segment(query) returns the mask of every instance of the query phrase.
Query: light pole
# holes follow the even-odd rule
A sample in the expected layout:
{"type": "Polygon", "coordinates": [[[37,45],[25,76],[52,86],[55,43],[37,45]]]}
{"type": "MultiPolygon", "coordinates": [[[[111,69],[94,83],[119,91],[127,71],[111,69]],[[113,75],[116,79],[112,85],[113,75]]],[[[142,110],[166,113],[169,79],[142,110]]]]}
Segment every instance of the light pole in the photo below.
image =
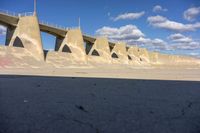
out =
{"type": "Polygon", "coordinates": [[[36,0],[34,0],[34,16],[38,15],[37,14],[36,10],[37,6],[36,8],[37,4],[36,6],[36,0]]]}
{"type": "Polygon", "coordinates": [[[81,25],[80,18],[79,16],[79,29],[81,29],[81,25]]]}

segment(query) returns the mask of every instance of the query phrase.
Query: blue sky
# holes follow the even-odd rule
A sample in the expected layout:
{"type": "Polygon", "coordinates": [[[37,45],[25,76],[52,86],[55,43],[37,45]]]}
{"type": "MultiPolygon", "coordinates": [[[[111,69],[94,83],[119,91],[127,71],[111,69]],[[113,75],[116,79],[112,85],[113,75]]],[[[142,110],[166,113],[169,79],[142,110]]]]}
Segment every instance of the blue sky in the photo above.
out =
{"type": "MultiPolygon", "coordinates": [[[[164,53],[181,54],[191,55],[200,57],[200,0],[100,0],[75,0],[71,1],[61,0],[37,0],[37,11],[39,20],[67,27],[74,27],[78,26],[78,19],[80,16],[81,22],[81,26],[82,32],[90,35],[107,36],[112,41],[124,41],[131,45],[133,44],[141,47],[145,47],[151,50],[159,51],[164,53]]],[[[33,11],[33,0],[14,0],[10,1],[6,0],[0,0],[0,9],[18,13],[29,12],[33,11]]],[[[43,44],[45,49],[53,49],[55,41],[55,37],[42,33],[43,44]]],[[[4,43],[5,35],[0,35],[0,44],[4,43]]]]}

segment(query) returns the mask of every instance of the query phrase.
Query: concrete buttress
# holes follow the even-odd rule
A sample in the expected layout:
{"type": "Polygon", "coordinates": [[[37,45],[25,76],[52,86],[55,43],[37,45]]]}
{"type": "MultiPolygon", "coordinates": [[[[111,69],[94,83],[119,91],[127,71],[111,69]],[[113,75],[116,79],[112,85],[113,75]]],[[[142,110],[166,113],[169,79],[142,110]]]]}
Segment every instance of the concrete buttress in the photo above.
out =
{"type": "Polygon", "coordinates": [[[117,45],[116,43],[112,49],[111,47],[111,57],[113,58],[113,62],[116,63],[128,64],[128,56],[127,52],[126,45],[125,43],[117,43],[117,45]]]}
{"type": "Polygon", "coordinates": [[[61,38],[57,37],[56,42],[55,51],[62,52],[70,53],[71,54],[75,56],[76,56],[77,59],[85,61],[85,55],[86,55],[85,53],[83,37],[80,29],[70,29],[72,30],[68,30],[66,35],[65,38],[61,38]]]}
{"type": "Polygon", "coordinates": [[[96,62],[103,63],[111,63],[111,55],[109,47],[109,44],[107,38],[101,37],[100,37],[96,39],[94,43],[95,44],[87,44],[87,47],[86,47],[88,51],[88,58],[90,58],[92,56],[97,57],[92,60],[95,60],[96,62]],[[88,46],[89,45],[91,46],[88,46]]]}
{"type": "Polygon", "coordinates": [[[6,40],[6,45],[8,45],[11,47],[22,47],[26,49],[38,60],[44,61],[44,54],[43,50],[41,37],[39,24],[37,16],[22,16],[24,17],[19,17],[19,20],[17,25],[14,29],[8,27],[7,31],[6,40]]]}

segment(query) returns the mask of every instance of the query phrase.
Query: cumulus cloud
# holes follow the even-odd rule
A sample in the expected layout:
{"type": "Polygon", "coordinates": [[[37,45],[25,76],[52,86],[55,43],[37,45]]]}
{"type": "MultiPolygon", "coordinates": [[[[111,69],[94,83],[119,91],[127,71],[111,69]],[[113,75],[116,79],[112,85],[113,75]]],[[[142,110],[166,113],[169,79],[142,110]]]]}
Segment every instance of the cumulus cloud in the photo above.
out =
{"type": "Polygon", "coordinates": [[[177,34],[172,34],[167,38],[170,40],[174,42],[181,43],[189,43],[193,41],[192,38],[188,37],[185,36],[179,33],[175,33],[177,34]]]}
{"type": "Polygon", "coordinates": [[[163,40],[158,38],[154,39],[146,38],[144,34],[141,30],[140,30],[134,25],[126,25],[118,28],[108,27],[103,27],[97,30],[96,33],[99,36],[103,36],[108,37],[108,39],[112,42],[117,42],[121,41],[127,43],[129,45],[139,45],[139,46],[148,48],[156,50],[161,49],[166,49],[166,45],[167,43],[163,40]]]}
{"type": "MultiPolygon", "coordinates": [[[[167,38],[168,40],[165,41],[165,40],[158,38],[152,39],[145,36],[145,35],[137,26],[133,25],[126,25],[118,28],[112,27],[107,27],[105,26],[101,28],[96,31],[96,35],[108,37],[108,39],[112,42],[117,42],[121,41],[126,43],[129,45],[136,45],[142,47],[144,47],[150,50],[157,51],[169,51],[173,50],[174,53],[179,50],[188,50],[188,56],[191,51],[192,51],[200,49],[200,42],[184,35],[179,33],[169,35],[167,38]]],[[[162,19],[161,17],[159,21],[163,20],[162,19]]]]}
{"type": "Polygon", "coordinates": [[[142,12],[132,13],[127,13],[121,14],[114,18],[112,18],[113,21],[124,20],[132,20],[137,19],[143,16],[145,13],[143,10],[142,12]]]}
{"type": "Polygon", "coordinates": [[[192,24],[185,24],[173,21],[170,20],[165,17],[157,15],[158,16],[151,16],[147,18],[147,20],[149,23],[151,25],[158,28],[168,29],[169,30],[181,32],[188,31],[194,31],[198,29],[199,27],[200,29],[200,22],[199,22],[192,24]]]}
{"type": "Polygon", "coordinates": [[[196,52],[190,52],[189,55],[200,58],[200,53],[196,52]]]}
{"type": "Polygon", "coordinates": [[[153,7],[153,12],[156,12],[165,11],[163,12],[168,11],[168,9],[161,7],[163,6],[157,5],[153,7]]]}
{"type": "Polygon", "coordinates": [[[193,41],[195,42],[185,43],[175,43],[171,45],[172,48],[176,50],[178,49],[181,50],[193,50],[200,49],[200,42],[197,42],[193,41]]]}
{"type": "Polygon", "coordinates": [[[145,47],[152,50],[157,50],[155,51],[159,50],[157,51],[164,50],[168,49],[167,44],[168,43],[163,40],[159,38],[152,39],[148,38],[140,37],[139,39],[135,40],[135,44],[139,45],[143,47],[145,47]]]}
{"type": "Polygon", "coordinates": [[[6,33],[6,27],[0,25],[0,35],[5,35],[6,33]]]}
{"type": "Polygon", "coordinates": [[[190,37],[185,36],[179,33],[175,33],[177,34],[171,34],[168,38],[171,42],[172,44],[170,46],[171,48],[177,50],[175,49],[187,50],[191,50],[200,49],[200,42],[198,42],[194,40],[190,37]]]}
{"type": "Polygon", "coordinates": [[[133,25],[126,25],[118,28],[110,27],[105,26],[97,30],[96,33],[99,36],[103,36],[108,37],[110,41],[115,41],[113,42],[122,41],[127,42],[128,40],[135,39],[145,36],[144,33],[137,28],[137,26],[133,25]]]}
{"type": "Polygon", "coordinates": [[[194,21],[196,18],[196,17],[200,15],[200,7],[194,7],[190,8],[185,11],[184,10],[183,16],[186,20],[190,21],[194,21]]]}

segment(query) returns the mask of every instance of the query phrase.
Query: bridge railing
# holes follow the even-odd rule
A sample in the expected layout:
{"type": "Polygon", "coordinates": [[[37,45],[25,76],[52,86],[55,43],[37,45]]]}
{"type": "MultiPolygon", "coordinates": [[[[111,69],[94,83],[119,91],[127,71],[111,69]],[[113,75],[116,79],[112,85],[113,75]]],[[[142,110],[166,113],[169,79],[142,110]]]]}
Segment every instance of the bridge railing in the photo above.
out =
{"type": "Polygon", "coordinates": [[[59,29],[64,30],[77,29],[79,27],[66,27],[59,25],[51,23],[44,21],[40,21],[39,23],[44,25],[48,25],[47,26],[59,29]]]}
{"type": "MultiPolygon", "coordinates": [[[[1,10],[0,8],[0,13],[11,16],[18,17],[33,16],[34,16],[34,12],[30,12],[20,13],[11,12],[7,10],[1,10]]],[[[79,29],[78,28],[80,27],[66,27],[55,24],[53,24],[48,22],[42,21],[40,21],[40,24],[46,25],[50,27],[56,28],[62,30],[79,29]]]]}
{"type": "Polygon", "coordinates": [[[49,27],[58,28],[56,29],[66,30],[67,28],[63,26],[51,23],[45,21],[41,21],[38,23],[49,26],[49,27]]]}
{"type": "Polygon", "coordinates": [[[9,10],[1,10],[0,8],[0,13],[5,14],[11,16],[13,16],[18,17],[18,13],[7,11],[9,10]]]}
{"type": "Polygon", "coordinates": [[[30,16],[34,16],[34,12],[26,12],[24,13],[19,13],[18,15],[19,17],[30,16]]]}
{"type": "Polygon", "coordinates": [[[35,15],[34,14],[34,12],[30,12],[20,13],[11,12],[7,10],[1,10],[0,8],[0,13],[11,16],[18,17],[31,16],[35,15]]]}

